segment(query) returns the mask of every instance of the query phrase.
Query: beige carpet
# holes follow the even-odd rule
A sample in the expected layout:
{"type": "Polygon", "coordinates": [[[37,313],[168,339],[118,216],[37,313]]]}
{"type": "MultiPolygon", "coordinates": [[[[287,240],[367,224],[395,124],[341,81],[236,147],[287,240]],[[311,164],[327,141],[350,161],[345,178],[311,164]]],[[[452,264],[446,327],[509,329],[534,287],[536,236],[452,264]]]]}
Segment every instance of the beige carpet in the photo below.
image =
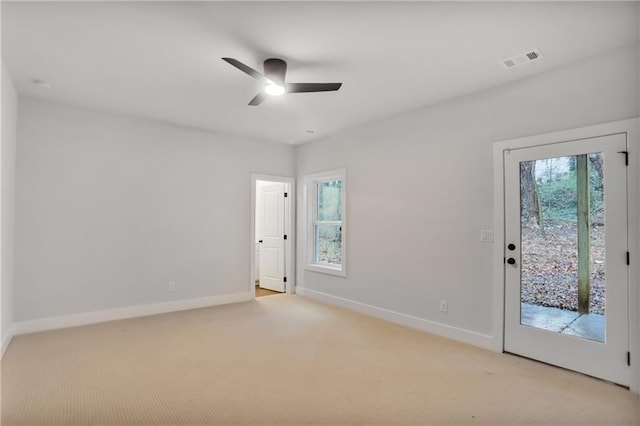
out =
{"type": "Polygon", "coordinates": [[[322,304],[298,296],[280,295],[243,303],[20,336],[14,339],[2,362],[2,425],[77,425],[308,424],[536,424],[559,425],[640,424],[640,399],[625,389],[575,373],[509,355],[493,353],[322,304]]]}

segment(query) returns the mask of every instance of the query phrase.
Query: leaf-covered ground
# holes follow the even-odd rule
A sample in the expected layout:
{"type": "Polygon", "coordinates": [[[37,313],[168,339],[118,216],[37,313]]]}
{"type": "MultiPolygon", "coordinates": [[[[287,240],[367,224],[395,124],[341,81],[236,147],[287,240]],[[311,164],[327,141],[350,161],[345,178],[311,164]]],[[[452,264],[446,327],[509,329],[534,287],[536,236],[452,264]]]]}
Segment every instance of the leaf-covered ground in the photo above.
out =
{"type": "MultiPolygon", "coordinates": [[[[578,306],[577,285],[577,226],[569,223],[560,223],[552,225],[545,225],[545,237],[538,227],[523,227],[522,234],[522,273],[521,296],[522,302],[576,311],[578,306]]],[[[591,274],[590,309],[592,313],[604,314],[605,304],[604,278],[605,270],[604,226],[598,225],[591,228],[591,274]]]]}

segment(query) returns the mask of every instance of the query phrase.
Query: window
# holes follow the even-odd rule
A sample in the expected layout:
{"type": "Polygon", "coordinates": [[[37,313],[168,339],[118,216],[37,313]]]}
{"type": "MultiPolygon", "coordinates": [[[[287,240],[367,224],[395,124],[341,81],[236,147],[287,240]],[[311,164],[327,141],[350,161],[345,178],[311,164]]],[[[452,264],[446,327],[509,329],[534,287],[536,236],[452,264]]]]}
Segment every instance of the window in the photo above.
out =
{"type": "Polygon", "coordinates": [[[342,276],[346,276],[345,261],[345,237],[346,233],[345,220],[345,171],[342,169],[305,176],[305,191],[307,211],[307,269],[342,276]]]}

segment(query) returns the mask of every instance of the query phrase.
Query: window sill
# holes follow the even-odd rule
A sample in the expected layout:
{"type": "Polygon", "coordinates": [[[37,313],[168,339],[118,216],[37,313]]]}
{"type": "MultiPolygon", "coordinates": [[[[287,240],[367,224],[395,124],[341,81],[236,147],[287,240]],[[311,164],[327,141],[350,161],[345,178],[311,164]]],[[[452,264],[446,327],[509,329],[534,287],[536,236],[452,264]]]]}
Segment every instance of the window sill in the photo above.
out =
{"type": "Polygon", "coordinates": [[[343,268],[339,268],[328,266],[321,265],[317,264],[308,264],[305,266],[305,270],[339,276],[346,277],[346,272],[343,268]]]}

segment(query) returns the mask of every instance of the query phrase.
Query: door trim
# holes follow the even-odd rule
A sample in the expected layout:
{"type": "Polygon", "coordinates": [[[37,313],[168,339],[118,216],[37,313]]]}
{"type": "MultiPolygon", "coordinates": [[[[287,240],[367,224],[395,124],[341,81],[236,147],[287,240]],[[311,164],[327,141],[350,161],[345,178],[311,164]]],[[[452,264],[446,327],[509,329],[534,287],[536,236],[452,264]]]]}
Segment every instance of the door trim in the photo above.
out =
{"type": "Polygon", "coordinates": [[[493,320],[494,350],[504,353],[505,299],[504,250],[505,244],[505,200],[503,151],[511,149],[532,147],[621,133],[626,133],[629,153],[629,166],[627,171],[628,227],[628,237],[631,260],[629,270],[629,297],[628,301],[629,317],[629,346],[631,353],[630,380],[630,390],[635,393],[640,393],[640,191],[640,174],[637,166],[640,161],[640,118],[630,119],[544,134],[493,143],[493,178],[494,212],[493,217],[494,237],[493,298],[493,320]]]}
{"type": "Polygon", "coordinates": [[[258,180],[284,183],[287,196],[285,204],[285,224],[284,231],[287,236],[284,248],[285,252],[285,276],[287,277],[286,288],[286,294],[295,294],[295,204],[295,178],[289,177],[259,174],[251,173],[251,198],[250,247],[251,251],[250,258],[250,277],[249,290],[252,298],[255,298],[255,282],[256,278],[254,264],[255,266],[256,216],[256,183],[258,180]]]}

